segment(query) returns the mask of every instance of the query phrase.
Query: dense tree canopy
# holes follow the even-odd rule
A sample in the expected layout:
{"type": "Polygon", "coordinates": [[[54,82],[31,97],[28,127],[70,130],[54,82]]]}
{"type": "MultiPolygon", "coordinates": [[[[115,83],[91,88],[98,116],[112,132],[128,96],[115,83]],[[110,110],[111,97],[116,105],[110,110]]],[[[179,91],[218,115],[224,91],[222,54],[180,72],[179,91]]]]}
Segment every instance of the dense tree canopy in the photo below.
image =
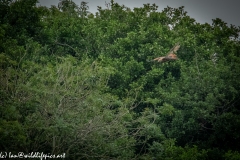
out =
{"type": "Polygon", "coordinates": [[[140,8],[131,9],[125,6],[121,6],[112,0],[103,8],[99,6],[96,14],[90,13],[86,2],[82,2],[79,6],[70,0],[63,0],[56,6],[49,8],[36,5],[37,0],[0,0],[0,111],[0,151],[16,153],[41,152],[55,154],[65,153],[67,159],[177,159],[181,160],[192,159],[224,159],[231,160],[240,159],[240,73],[240,44],[239,37],[240,27],[227,24],[220,19],[214,19],[212,24],[201,24],[197,22],[187,14],[183,7],[177,8],[166,7],[163,11],[159,12],[156,5],[145,4],[140,8]],[[178,43],[182,46],[177,53],[178,59],[172,62],[160,63],[152,61],[156,57],[165,56],[173,46],[178,43]]]}

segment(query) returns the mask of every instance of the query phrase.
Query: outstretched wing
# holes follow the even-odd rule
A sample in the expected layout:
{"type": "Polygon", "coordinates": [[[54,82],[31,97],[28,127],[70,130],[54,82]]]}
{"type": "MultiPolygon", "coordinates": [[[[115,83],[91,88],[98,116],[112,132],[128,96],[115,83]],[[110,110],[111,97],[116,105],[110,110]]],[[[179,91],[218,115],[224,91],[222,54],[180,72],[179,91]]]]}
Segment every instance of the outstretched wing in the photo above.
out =
{"type": "Polygon", "coordinates": [[[178,42],[168,53],[167,56],[161,57],[159,57],[152,60],[154,61],[161,62],[165,62],[178,59],[176,54],[175,53],[179,50],[180,46],[178,42]]]}
{"type": "Polygon", "coordinates": [[[168,53],[167,55],[176,53],[179,49],[180,47],[179,43],[177,43],[168,53]]]}
{"type": "Polygon", "coordinates": [[[154,60],[152,61],[163,62],[165,57],[158,57],[154,59],[152,59],[154,60]]]}

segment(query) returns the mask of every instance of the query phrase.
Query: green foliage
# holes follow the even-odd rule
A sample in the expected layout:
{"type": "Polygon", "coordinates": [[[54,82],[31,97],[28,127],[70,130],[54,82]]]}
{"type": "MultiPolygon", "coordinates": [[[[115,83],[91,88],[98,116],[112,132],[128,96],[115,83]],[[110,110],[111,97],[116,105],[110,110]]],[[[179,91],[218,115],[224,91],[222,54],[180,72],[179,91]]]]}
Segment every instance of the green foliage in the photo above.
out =
{"type": "Polygon", "coordinates": [[[236,151],[234,152],[230,150],[226,153],[225,152],[224,158],[227,160],[236,160],[240,158],[240,153],[236,151]]]}
{"type": "Polygon", "coordinates": [[[0,148],[5,151],[18,152],[18,151],[31,152],[43,151],[45,153],[59,154],[66,153],[67,158],[72,159],[188,159],[239,159],[239,132],[240,78],[239,71],[240,65],[239,49],[239,27],[228,25],[220,19],[213,20],[213,24],[199,24],[184,11],[184,7],[174,8],[168,7],[159,13],[156,5],[145,4],[140,8],[131,9],[125,6],[121,6],[113,1],[106,4],[106,8],[98,7],[98,11],[95,15],[89,12],[87,2],[82,2],[79,7],[71,0],[63,0],[56,6],[49,8],[36,5],[37,0],[0,1],[0,108],[1,112],[0,125],[0,148]],[[160,56],[165,56],[176,43],[180,43],[181,47],[177,53],[179,60],[167,63],[156,63],[151,60],[160,56]]]}
{"type": "Polygon", "coordinates": [[[26,143],[26,138],[25,133],[22,127],[22,126],[23,125],[16,121],[10,121],[2,120],[1,118],[0,123],[0,133],[1,141],[0,139],[1,145],[1,150],[2,150],[10,152],[16,153],[16,152],[17,147],[19,151],[25,147],[26,143]]]}

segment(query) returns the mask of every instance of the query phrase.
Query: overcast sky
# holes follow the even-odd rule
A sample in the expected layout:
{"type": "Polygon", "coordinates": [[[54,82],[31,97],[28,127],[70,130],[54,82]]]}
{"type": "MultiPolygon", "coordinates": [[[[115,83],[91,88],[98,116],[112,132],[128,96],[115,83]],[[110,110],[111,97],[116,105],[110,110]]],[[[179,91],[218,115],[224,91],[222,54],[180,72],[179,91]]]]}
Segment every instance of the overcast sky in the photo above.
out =
{"type": "MultiPolygon", "coordinates": [[[[148,3],[152,4],[154,3],[159,7],[159,11],[161,11],[168,6],[172,7],[173,8],[177,8],[181,6],[185,6],[185,11],[187,11],[189,16],[193,18],[198,22],[200,23],[204,23],[206,22],[212,24],[212,19],[219,18],[226,22],[226,23],[231,24],[238,26],[240,26],[240,0],[116,0],[113,2],[117,2],[121,5],[125,4],[124,5],[132,9],[135,7],[142,7],[144,3],[145,4],[148,3]]],[[[92,14],[93,13],[97,12],[97,6],[101,6],[101,7],[105,8],[105,2],[110,2],[110,0],[85,0],[83,1],[88,2],[89,10],[92,14]]],[[[52,5],[57,5],[59,1],[60,0],[39,0],[39,4],[42,5],[49,7],[52,5]]],[[[73,0],[77,5],[81,5],[79,4],[84,0],[73,0]]]]}

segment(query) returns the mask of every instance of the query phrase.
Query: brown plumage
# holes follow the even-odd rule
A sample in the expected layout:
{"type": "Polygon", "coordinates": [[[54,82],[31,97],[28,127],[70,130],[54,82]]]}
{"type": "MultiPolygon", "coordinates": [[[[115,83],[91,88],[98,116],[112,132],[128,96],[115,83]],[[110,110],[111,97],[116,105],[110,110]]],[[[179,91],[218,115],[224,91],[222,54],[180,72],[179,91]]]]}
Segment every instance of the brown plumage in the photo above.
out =
{"type": "Polygon", "coordinates": [[[178,59],[176,54],[175,54],[178,50],[180,47],[179,43],[178,45],[177,43],[168,53],[166,56],[164,56],[153,59],[153,61],[162,62],[163,63],[164,62],[176,60],[178,59]]]}

